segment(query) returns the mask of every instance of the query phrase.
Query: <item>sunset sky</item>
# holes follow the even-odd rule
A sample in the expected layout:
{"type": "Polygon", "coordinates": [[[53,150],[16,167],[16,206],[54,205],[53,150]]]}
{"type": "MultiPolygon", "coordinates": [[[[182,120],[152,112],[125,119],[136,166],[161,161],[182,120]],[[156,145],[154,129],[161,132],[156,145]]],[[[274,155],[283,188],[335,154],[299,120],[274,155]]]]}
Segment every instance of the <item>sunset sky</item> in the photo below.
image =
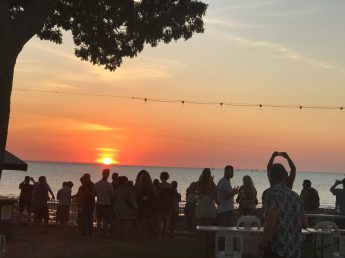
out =
{"type": "Polygon", "coordinates": [[[153,103],[123,98],[30,92],[19,89],[68,92],[118,96],[242,103],[293,105],[345,106],[345,0],[326,1],[322,0],[256,0],[205,0],[209,5],[205,19],[205,34],[197,34],[187,42],[182,40],[153,48],[148,46],[134,59],[124,59],[123,65],[113,73],[73,57],[74,47],[70,33],[65,32],[63,45],[32,39],[25,47],[17,61],[12,99],[12,108],[7,149],[26,160],[82,162],[92,162],[107,157],[121,164],[141,165],[203,167],[222,167],[227,164],[232,164],[237,168],[263,169],[272,152],[276,150],[288,152],[299,170],[345,172],[345,110],[318,110],[220,106],[173,103],[153,103]]]}

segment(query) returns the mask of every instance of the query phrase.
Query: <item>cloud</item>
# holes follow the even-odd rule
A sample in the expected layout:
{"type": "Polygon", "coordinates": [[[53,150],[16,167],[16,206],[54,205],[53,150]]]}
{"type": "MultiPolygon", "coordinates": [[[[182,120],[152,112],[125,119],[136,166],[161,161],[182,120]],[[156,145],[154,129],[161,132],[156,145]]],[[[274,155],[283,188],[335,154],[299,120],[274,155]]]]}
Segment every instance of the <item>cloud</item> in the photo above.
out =
{"type": "Polygon", "coordinates": [[[260,26],[254,25],[253,25],[241,23],[237,21],[231,20],[232,21],[216,18],[205,18],[204,21],[206,24],[211,25],[218,25],[222,26],[226,28],[251,28],[258,27],[260,26]]]}
{"type": "Polygon", "coordinates": [[[103,125],[99,124],[85,123],[81,123],[77,125],[79,130],[94,131],[113,131],[114,129],[110,127],[103,125]]]}
{"type": "Polygon", "coordinates": [[[43,81],[40,83],[43,87],[44,85],[44,90],[56,89],[61,90],[75,90],[80,88],[66,83],[62,83],[53,81],[43,81]]]}
{"type": "Polygon", "coordinates": [[[247,9],[256,8],[264,6],[273,5],[281,3],[282,1],[277,0],[267,1],[258,0],[256,1],[251,1],[253,2],[247,1],[237,1],[242,3],[238,5],[224,6],[220,9],[217,10],[220,11],[237,10],[240,9],[247,9]]]}
{"type": "Polygon", "coordinates": [[[149,56],[141,56],[142,59],[146,61],[157,63],[161,64],[165,66],[173,66],[177,67],[186,68],[190,67],[190,65],[177,59],[176,59],[158,58],[149,56]]]}
{"type": "Polygon", "coordinates": [[[19,59],[17,62],[17,64],[33,63],[38,63],[42,61],[38,59],[19,59]]]}
{"type": "Polygon", "coordinates": [[[287,10],[271,12],[271,13],[258,14],[258,16],[265,17],[274,17],[272,18],[279,17],[277,18],[287,17],[291,19],[293,19],[297,17],[303,17],[310,16],[314,15],[319,14],[323,11],[322,10],[321,8],[306,8],[304,9],[299,9],[287,10]]]}
{"type": "Polygon", "coordinates": [[[106,147],[102,148],[97,148],[94,150],[102,151],[100,152],[114,153],[118,151],[117,149],[106,147]]]}
{"type": "Polygon", "coordinates": [[[57,49],[53,47],[40,42],[34,42],[30,44],[29,48],[34,48],[38,50],[48,52],[61,57],[66,58],[70,60],[76,61],[76,62],[80,63],[80,59],[79,59],[72,53],[68,53],[57,49]]]}
{"type": "Polygon", "coordinates": [[[263,41],[258,41],[250,40],[250,39],[230,34],[225,37],[229,40],[237,43],[242,46],[248,47],[265,49],[265,50],[273,52],[279,55],[279,57],[283,58],[297,61],[305,63],[325,69],[330,69],[334,68],[332,65],[322,61],[312,58],[306,56],[291,49],[281,45],[269,42],[263,41]]]}

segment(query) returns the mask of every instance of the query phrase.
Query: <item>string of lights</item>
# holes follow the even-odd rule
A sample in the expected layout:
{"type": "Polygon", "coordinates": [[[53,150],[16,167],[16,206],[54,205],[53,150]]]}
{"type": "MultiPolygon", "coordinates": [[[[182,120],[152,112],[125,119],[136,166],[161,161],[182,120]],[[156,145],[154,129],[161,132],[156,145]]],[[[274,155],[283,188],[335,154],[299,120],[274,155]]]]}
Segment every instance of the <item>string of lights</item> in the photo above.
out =
{"type": "Polygon", "coordinates": [[[254,107],[262,109],[265,108],[270,108],[293,109],[297,109],[301,110],[304,109],[327,110],[344,110],[344,106],[332,106],[310,105],[287,105],[281,104],[247,103],[228,102],[214,101],[202,101],[198,100],[178,99],[172,99],[154,98],[146,97],[124,96],[118,95],[100,94],[94,93],[72,92],[63,91],[43,90],[39,90],[23,88],[14,88],[18,91],[29,92],[45,93],[54,94],[79,95],[84,96],[105,97],[112,98],[118,98],[132,100],[148,102],[169,103],[179,103],[183,105],[187,104],[198,105],[216,105],[221,107],[225,106],[240,107],[254,107]]]}

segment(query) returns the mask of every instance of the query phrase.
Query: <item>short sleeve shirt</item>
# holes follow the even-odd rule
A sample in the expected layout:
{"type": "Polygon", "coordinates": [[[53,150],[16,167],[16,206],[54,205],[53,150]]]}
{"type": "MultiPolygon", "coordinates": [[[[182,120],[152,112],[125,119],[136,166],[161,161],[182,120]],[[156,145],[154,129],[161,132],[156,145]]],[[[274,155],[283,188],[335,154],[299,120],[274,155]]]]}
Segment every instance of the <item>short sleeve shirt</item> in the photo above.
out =
{"type": "Polygon", "coordinates": [[[113,185],[109,182],[105,180],[101,180],[97,182],[94,187],[94,193],[96,194],[97,198],[97,205],[111,205],[112,203],[113,187],[113,185]]]}
{"type": "Polygon", "coordinates": [[[218,208],[217,213],[223,213],[228,211],[232,211],[234,208],[234,197],[233,197],[230,199],[225,200],[223,196],[224,196],[224,193],[229,194],[232,192],[232,188],[230,180],[223,177],[218,183],[217,186],[217,192],[218,204],[218,208]]]}
{"type": "Polygon", "coordinates": [[[57,194],[57,198],[59,202],[59,205],[70,205],[71,201],[71,189],[68,187],[64,187],[60,189],[57,194]]]}
{"type": "Polygon", "coordinates": [[[49,200],[48,192],[52,190],[51,189],[50,186],[46,183],[36,183],[34,187],[34,193],[33,191],[34,199],[34,204],[36,208],[45,207],[47,204],[48,198],[49,200]]]}
{"type": "Polygon", "coordinates": [[[25,202],[31,202],[32,198],[33,188],[34,190],[34,185],[25,183],[21,183],[19,186],[19,187],[21,190],[19,200],[25,202]]]}
{"type": "Polygon", "coordinates": [[[300,246],[302,223],[302,217],[304,216],[304,212],[301,200],[297,193],[294,192],[284,185],[277,185],[265,191],[264,206],[264,212],[267,213],[271,209],[278,209],[278,214],[277,223],[275,227],[275,231],[270,246],[271,250],[278,255],[284,257],[300,257],[300,246]]]}

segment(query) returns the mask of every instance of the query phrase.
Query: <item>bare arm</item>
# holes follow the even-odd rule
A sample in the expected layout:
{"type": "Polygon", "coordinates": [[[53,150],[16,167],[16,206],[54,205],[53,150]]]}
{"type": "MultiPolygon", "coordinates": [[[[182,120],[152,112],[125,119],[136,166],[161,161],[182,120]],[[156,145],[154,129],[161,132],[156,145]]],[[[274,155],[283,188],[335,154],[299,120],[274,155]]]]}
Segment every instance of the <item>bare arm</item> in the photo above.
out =
{"type": "Polygon", "coordinates": [[[277,155],[278,157],[278,152],[277,151],[273,152],[273,153],[267,165],[267,173],[268,179],[270,178],[271,170],[273,163],[274,160],[277,155]]]}
{"type": "Polygon", "coordinates": [[[286,152],[283,152],[282,155],[288,162],[288,163],[290,167],[290,171],[287,181],[287,185],[291,190],[293,186],[293,185],[296,175],[296,167],[295,165],[289,156],[286,152]]]}
{"type": "Polygon", "coordinates": [[[55,196],[53,192],[51,191],[53,190],[49,190],[50,195],[51,193],[52,199],[55,199],[55,196]]]}
{"type": "Polygon", "coordinates": [[[276,225],[277,223],[278,213],[278,209],[276,208],[272,208],[266,212],[266,222],[264,230],[262,239],[260,245],[260,246],[264,247],[268,247],[272,241],[275,230],[276,225]]]}
{"type": "Polygon", "coordinates": [[[51,189],[49,185],[47,183],[48,189],[48,191],[51,195],[52,199],[55,199],[55,196],[51,189]]]}
{"type": "Polygon", "coordinates": [[[340,184],[341,184],[341,182],[337,180],[336,181],[332,187],[331,186],[330,190],[334,196],[335,194],[336,190],[335,192],[337,186],[340,184]]]}

